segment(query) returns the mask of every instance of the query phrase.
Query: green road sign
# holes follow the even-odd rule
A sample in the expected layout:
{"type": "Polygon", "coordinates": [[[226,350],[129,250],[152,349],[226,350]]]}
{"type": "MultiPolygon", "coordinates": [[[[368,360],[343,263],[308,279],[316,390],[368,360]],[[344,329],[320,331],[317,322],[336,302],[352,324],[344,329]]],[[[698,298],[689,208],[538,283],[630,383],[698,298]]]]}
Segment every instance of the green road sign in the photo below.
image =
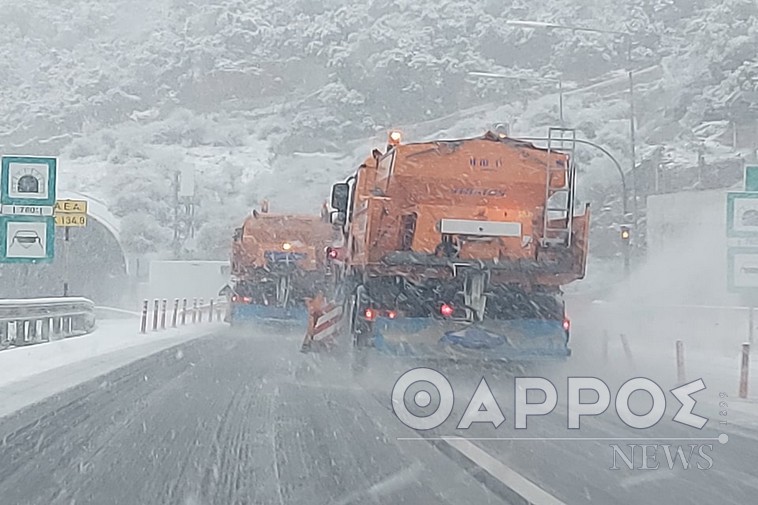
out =
{"type": "Polygon", "coordinates": [[[727,237],[758,237],[758,192],[728,192],[727,197],[727,237]]]}
{"type": "Polygon", "coordinates": [[[751,192],[758,191],[758,165],[746,165],[744,172],[744,187],[745,191],[751,192]]]}
{"type": "Polygon", "coordinates": [[[0,204],[7,205],[54,206],[56,199],[57,158],[49,157],[13,156],[3,156],[0,160],[0,204]]]}
{"type": "Polygon", "coordinates": [[[727,251],[727,278],[729,291],[737,293],[754,293],[758,292],[758,247],[729,247],[727,251]]]}
{"type": "Polygon", "coordinates": [[[54,253],[55,224],[53,216],[0,215],[0,262],[17,263],[37,263],[53,261],[54,253]]]}

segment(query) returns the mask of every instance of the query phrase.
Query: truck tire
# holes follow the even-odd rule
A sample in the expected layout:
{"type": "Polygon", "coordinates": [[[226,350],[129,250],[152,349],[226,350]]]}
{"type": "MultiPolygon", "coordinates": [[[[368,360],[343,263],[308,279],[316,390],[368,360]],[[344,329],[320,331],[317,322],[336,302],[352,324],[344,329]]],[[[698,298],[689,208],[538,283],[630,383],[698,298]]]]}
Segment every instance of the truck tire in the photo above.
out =
{"type": "Polygon", "coordinates": [[[365,287],[362,285],[358,285],[350,299],[350,331],[352,338],[353,346],[359,348],[370,347],[373,342],[373,337],[371,324],[364,320],[361,315],[367,304],[368,299],[365,293],[365,287]]]}

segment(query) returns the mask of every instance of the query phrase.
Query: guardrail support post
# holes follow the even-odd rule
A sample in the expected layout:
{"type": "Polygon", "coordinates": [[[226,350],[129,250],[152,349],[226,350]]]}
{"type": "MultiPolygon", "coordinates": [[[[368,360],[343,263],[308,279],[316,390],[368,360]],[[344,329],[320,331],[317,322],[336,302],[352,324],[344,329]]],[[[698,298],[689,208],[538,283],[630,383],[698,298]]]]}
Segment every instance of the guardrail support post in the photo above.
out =
{"type": "Polygon", "coordinates": [[[49,341],[50,339],[50,327],[51,319],[49,318],[45,318],[41,320],[41,337],[43,341],[49,341]]]}
{"type": "Polygon", "coordinates": [[[153,331],[157,331],[158,324],[159,310],[159,300],[155,298],[154,302],[153,313],[153,318],[152,329],[153,331]]]}
{"type": "Polygon", "coordinates": [[[26,325],[24,321],[17,320],[14,325],[15,329],[15,345],[17,346],[26,345],[26,325]]]}
{"type": "Polygon", "coordinates": [[[146,298],[143,302],[142,310],[141,327],[141,333],[145,335],[147,327],[148,311],[148,303],[149,303],[147,299],[146,298]]]}
{"type": "Polygon", "coordinates": [[[198,322],[201,323],[202,323],[203,319],[203,302],[204,302],[203,298],[200,298],[199,300],[198,311],[198,322]]]}
{"type": "Polygon", "coordinates": [[[197,298],[193,298],[192,320],[193,324],[197,322],[197,318],[198,300],[197,298]]]}
{"type": "Polygon", "coordinates": [[[182,302],[182,307],[181,324],[184,325],[186,324],[187,306],[187,300],[185,297],[182,302]]]}
{"type": "Polygon", "coordinates": [[[37,337],[37,320],[29,320],[28,323],[28,339],[30,344],[36,343],[37,337]]]}
{"type": "Polygon", "coordinates": [[[7,321],[0,321],[0,347],[4,346],[10,341],[8,330],[9,330],[7,321]]]}
{"type": "Polygon", "coordinates": [[[177,297],[174,301],[172,316],[172,328],[176,328],[177,326],[177,321],[179,304],[179,300],[177,297]]]}
{"type": "Polygon", "coordinates": [[[742,344],[741,363],[740,376],[739,393],[739,397],[744,399],[748,398],[749,365],[750,357],[750,344],[747,343],[742,344]]]}
{"type": "Polygon", "coordinates": [[[211,324],[214,320],[214,300],[212,297],[209,302],[210,306],[209,313],[209,322],[211,322],[211,324]]]}
{"type": "Polygon", "coordinates": [[[167,304],[167,300],[163,298],[161,306],[161,329],[165,331],[166,325],[166,318],[167,304]]]}

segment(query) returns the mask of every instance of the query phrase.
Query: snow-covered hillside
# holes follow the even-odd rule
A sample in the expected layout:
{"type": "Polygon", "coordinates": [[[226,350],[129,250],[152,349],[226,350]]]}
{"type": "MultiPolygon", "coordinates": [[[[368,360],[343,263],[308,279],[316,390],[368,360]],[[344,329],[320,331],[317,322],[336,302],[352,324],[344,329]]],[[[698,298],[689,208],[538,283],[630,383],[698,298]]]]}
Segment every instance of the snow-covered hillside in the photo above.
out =
{"type": "MultiPolygon", "coordinates": [[[[660,68],[656,78],[642,83],[637,92],[638,158],[643,159],[662,145],[667,168],[679,169],[697,164],[696,144],[707,158],[729,161],[736,154],[719,146],[719,136],[701,126],[744,119],[758,103],[758,7],[753,0],[633,0],[620,4],[611,0],[496,1],[492,0],[408,0],[353,2],[342,0],[219,0],[195,3],[184,0],[26,1],[0,3],[0,75],[0,151],[61,156],[64,188],[100,194],[123,220],[127,247],[164,251],[171,239],[172,169],[191,164],[198,172],[198,237],[189,247],[202,257],[224,257],[230,229],[262,198],[270,198],[274,209],[316,212],[333,181],[349,173],[388,128],[400,125],[411,139],[478,134],[495,121],[509,121],[520,134],[541,134],[558,119],[556,87],[527,79],[539,77],[561,78],[575,88],[616,75],[628,66],[623,36],[515,27],[508,20],[525,19],[632,32],[634,69],[660,68]],[[528,80],[498,80],[469,77],[470,70],[505,72],[528,80]]],[[[605,145],[629,167],[628,102],[623,85],[566,96],[566,118],[584,137],[605,145]]],[[[588,176],[585,196],[601,208],[618,206],[617,182],[600,155],[585,153],[581,162],[588,176]]]]}

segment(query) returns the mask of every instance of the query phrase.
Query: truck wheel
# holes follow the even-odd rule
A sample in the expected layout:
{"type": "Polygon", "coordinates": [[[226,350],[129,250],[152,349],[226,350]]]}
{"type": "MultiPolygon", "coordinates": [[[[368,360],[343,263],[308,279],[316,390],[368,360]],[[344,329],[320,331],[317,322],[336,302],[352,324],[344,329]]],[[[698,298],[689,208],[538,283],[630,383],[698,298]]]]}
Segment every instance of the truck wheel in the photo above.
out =
{"type": "Polygon", "coordinates": [[[350,331],[352,338],[353,346],[360,348],[370,347],[373,339],[372,329],[370,324],[360,316],[367,305],[367,297],[365,294],[365,288],[360,284],[351,297],[350,310],[350,331]]]}

